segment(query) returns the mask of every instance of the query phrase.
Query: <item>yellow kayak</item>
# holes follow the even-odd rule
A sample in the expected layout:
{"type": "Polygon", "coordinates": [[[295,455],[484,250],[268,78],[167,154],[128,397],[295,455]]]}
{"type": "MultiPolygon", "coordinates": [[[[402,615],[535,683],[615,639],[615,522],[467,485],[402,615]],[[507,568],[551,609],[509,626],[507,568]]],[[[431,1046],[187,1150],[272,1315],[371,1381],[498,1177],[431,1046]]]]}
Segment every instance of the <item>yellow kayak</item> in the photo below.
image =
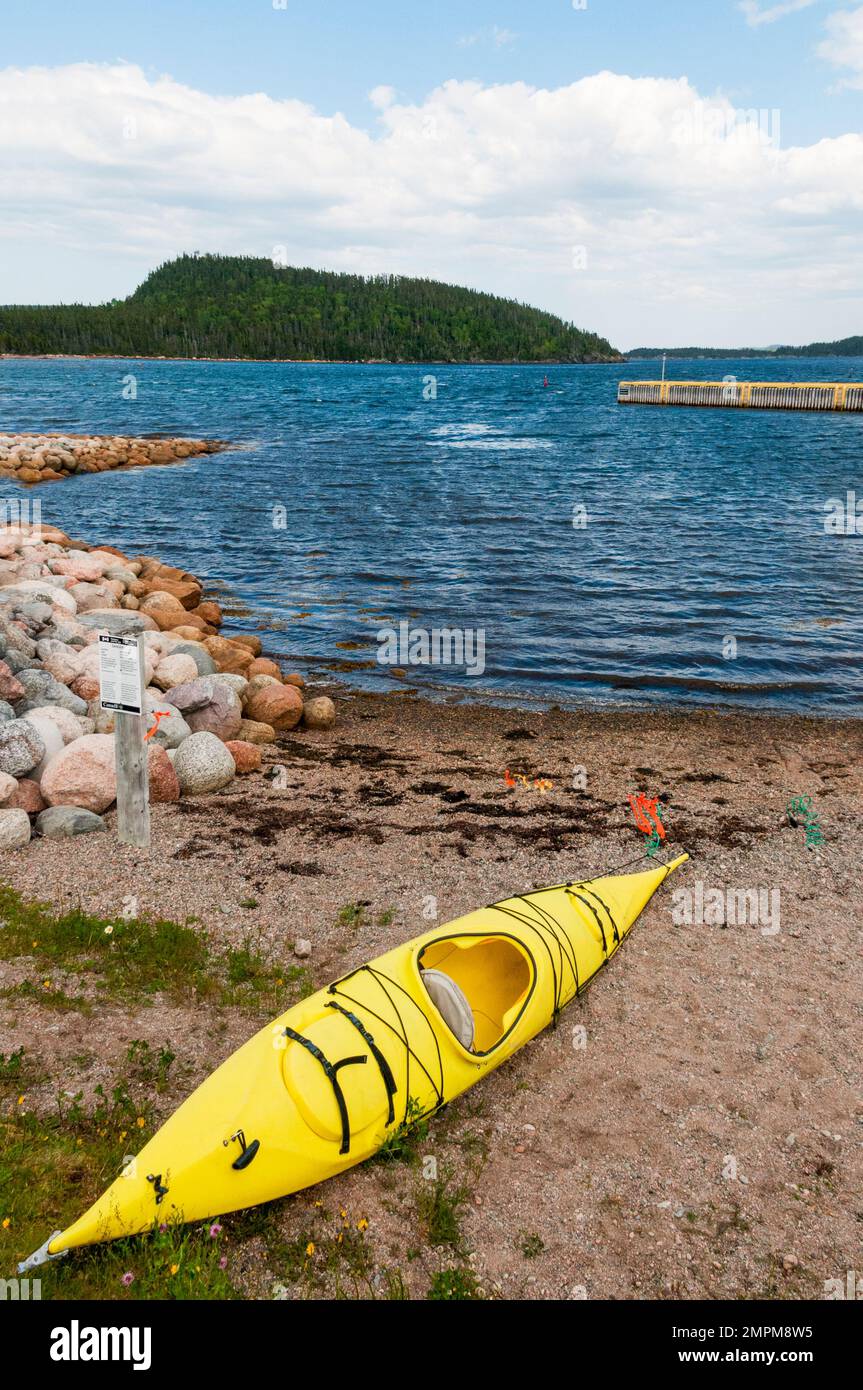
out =
{"type": "Polygon", "coordinates": [[[22,1270],[73,1248],[148,1231],[157,1223],[200,1220],[261,1204],[313,1185],[371,1157],[394,1130],[432,1112],[479,1081],[552,1023],[565,1005],[583,991],[616,951],[657,888],[689,856],[683,855],[667,864],[641,872],[570,883],[511,898],[436,928],[357,969],[288,1010],[239,1049],[186,1100],[89,1211],[22,1264],[22,1270]]]}

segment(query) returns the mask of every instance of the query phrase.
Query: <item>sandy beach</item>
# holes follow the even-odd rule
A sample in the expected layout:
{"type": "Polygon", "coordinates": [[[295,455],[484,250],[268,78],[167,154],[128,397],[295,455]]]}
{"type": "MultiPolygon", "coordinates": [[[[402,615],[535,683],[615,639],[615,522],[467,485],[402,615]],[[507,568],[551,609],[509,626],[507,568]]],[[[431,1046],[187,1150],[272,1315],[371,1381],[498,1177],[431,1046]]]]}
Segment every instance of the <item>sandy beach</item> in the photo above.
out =
{"type": "MultiPolygon", "coordinates": [[[[275,989],[238,1003],[201,998],[195,987],[117,1000],[83,969],[48,967],[36,951],[0,962],[0,1055],[24,1048],[31,1082],[7,1085],[2,1104],[7,1133],[16,1110],[51,1130],[59,1093],[80,1094],[85,1110],[115,1084],[134,1040],[176,1054],[148,1118],[148,1133],[224,1058],[287,1003],[297,937],[311,941],[302,988],[315,988],[429,926],[523,889],[602,872],[636,858],[644,847],[627,799],[639,790],[663,800],[670,852],[692,855],[674,888],[781,890],[781,923],[677,924],[670,884],[655,897],[620,954],[558,1024],[427,1125],[403,1159],[368,1164],[321,1187],[221,1223],[231,1289],[245,1298],[426,1297],[444,1277],[489,1298],[823,1298],[825,1283],[859,1264],[863,1120],[856,1083],[861,1073],[861,726],[853,722],[698,713],[542,713],[337,692],[338,727],[280,733],[260,771],[216,794],[154,808],[151,855],[116,845],[110,811],[108,835],[35,842],[3,864],[6,883],[65,912],[79,905],[110,920],[123,911],[188,923],[219,949],[253,950],[273,966],[275,989]],[[811,795],[825,840],[813,850],[785,812],[790,798],[811,795]],[[454,1216],[442,1240],[440,1209],[454,1216]]],[[[1,1236],[5,1263],[26,1253],[99,1191],[104,1177],[84,1148],[72,1183],[47,1201],[14,1190],[14,1220],[1,1236]]],[[[46,1288],[86,1290],[109,1255],[98,1253],[45,1269],[46,1288]]]]}

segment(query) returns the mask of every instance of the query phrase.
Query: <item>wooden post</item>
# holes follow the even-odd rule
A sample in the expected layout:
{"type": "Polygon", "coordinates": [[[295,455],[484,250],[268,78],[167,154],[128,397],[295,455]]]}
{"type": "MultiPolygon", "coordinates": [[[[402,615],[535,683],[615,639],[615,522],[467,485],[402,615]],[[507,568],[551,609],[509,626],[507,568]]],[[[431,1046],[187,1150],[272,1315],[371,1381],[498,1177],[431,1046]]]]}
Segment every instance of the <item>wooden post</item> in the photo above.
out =
{"type": "Polygon", "coordinates": [[[115,763],[118,817],[118,836],[121,841],[139,848],[148,849],[150,844],[149,783],[145,725],[147,718],[145,691],[145,650],[142,634],[134,638],[100,633],[100,703],[102,708],[113,711],[115,723],[115,763]]]}
{"type": "Polygon", "coordinates": [[[115,757],[117,786],[118,836],[121,841],[136,847],[150,849],[149,785],[147,747],[144,738],[145,717],[118,711],[115,716],[115,757]]]}

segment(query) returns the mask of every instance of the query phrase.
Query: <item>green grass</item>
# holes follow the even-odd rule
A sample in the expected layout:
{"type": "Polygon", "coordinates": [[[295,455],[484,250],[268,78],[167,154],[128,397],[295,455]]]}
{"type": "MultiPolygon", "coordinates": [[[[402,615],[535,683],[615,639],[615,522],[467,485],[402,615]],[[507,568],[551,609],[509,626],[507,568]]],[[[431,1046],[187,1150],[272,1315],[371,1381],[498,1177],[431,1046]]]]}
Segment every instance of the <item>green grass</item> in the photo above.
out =
{"type": "Polygon", "coordinates": [[[427,1140],[429,1133],[429,1119],[423,1115],[422,1106],[415,1098],[410,1097],[407,1104],[407,1116],[385,1139],[372,1161],[403,1162],[415,1165],[419,1163],[422,1156],[420,1150],[427,1140]]]}
{"type": "Polygon", "coordinates": [[[522,1232],[522,1238],[521,1249],[523,1256],[527,1259],[535,1259],[541,1254],[545,1247],[544,1243],[541,1237],[537,1234],[522,1232]]]}
{"type": "Polygon", "coordinates": [[[40,969],[40,982],[28,981],[2,992],[2,998],[33,998],[54,1009],[74,1009],[84,1013],[92,1010],[92,1000],[71,998],[45,978],[52,967],[90,976],[103,996],[127,1004],[161,992],[178,1003],[205,1000],[216,1005],[238,1005],[278,1013],[314,990],[306,967],[267,960],[248,937],[240,947],[215,952],[205,931],[165,919],[100,917],[79,909],[57,914],[47,903],[27,902],[11,888],[0,883],[0,918],[6,921],[0,940],[0,959],[32,958],[40,969]]]}
{"type": "Polygon", "coordinates": [[[461,1228],[462,1213],[469,1200],[469,1190],[465,1184],[456,1182],[453,1171],[446,1167],[435,1180],[421,1182],[417,1200],[417,1213],[429,1244],[435,1247],[447,1246],[458,1251],[462,1249],[463,1239],[461,1228]]]}
{"type": "Polygon", "coordinates": [[[427,1298],[433,1301],[476,1301],[482,1298],[475,1276],[469,1269],[459,1268],[449,1268],[440,1271],[433,1277],[427,1298]]]}
{"type": "Polygon", "coordinates": [[[48,904],[25,901],[16,891],[0,883],[0,917],[6,921],[0,942],[0,958],[33,957],[43,964],[96,972],[108,992],[126,1001],[131,996],[161,991],[175,998],[187,998],[191,992],[211,993],[207,972],[211,957],[205,934],[168,920],[104,918],[77,909],[58,915],[48,904]]]}

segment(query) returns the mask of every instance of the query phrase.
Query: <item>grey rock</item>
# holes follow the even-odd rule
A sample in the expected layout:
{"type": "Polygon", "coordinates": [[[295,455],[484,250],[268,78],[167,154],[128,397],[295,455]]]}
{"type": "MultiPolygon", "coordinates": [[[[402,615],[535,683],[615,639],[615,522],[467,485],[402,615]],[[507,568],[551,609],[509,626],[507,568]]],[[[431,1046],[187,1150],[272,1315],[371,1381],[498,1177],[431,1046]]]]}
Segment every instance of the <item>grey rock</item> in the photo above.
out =
{"type": "Polygon", "coordinates": [[[183,794],[199,794],[219,790],[233,781],[235,774],[235,764],[230,752],[215,734],[204,731],[191,734],[178,748],[172,760],[183,794]]]}
{"type": "Polygon", "coordinates": [[[203,708],[213,700],[215,692],[214,682],[209,678],[201,678],[172,687],[170,694],[170,701],[183,715],[187,715],[203,708]]]}
{"type": "Polygon", "coordinates": [[[4,700],[0,700],[0,723],[3,723],[16,717],[12,706],[4,700]]]}
{"type": "Polygon", "coordinates": [[[0,809],[0,849],[15,849],[24,847],[29,843],[31,836],[31,828],[28,814],[23,809],[0,809]]]}
{"type": "Polygon", "coordinates": [[[72,692],[68,688],[45,671],[27,669],[17,673],[19,681],[25,688],[25,699],[17,705],[18,713],[24,713],[29,709],[45,705],[55,704],[77,715],[87,715],[88,711],[87,703],[72,692]]]}
{"type": "Polygon", "coordinates": [[[41,669],[41,662],[34,656],[28,656],[18,650],[11,648],[7,652],[4,660],[14,674],[26,669],[41,669]]]}
{"type": "Polygon", "coordinates": [[[0,724],[0,771],[5,772],[17,778],[23,777],[39,764],[45,756],[46,750],[44,741],[34,726],[23,719],[16,718],[0,724]]]}
{"type": "Polygon", "coordinates": [[[185,654],[191,656],[197,667],[199,677],[211,676],[217,673],[216,664],[208,652],[191,642],[180,642],[171,649],[171,655],[178,654],[185,654]]]}
{"type": "Polygon", "coordinates": [[[115,636],[132,635],[152,629],[135,611],[119,610],[94,613],[83,613],[78,616],[77,621],[85,626],[105,631],[115,636]]]}
{"type": "Polygon", "coordinates": [[[36,834],[49,838],[59,838],[70,837],[82,834],[104,832],[107,828],[101,816],[80,807],[58,805],[51,807],[40,813],[36,821],[36,834]]]}

